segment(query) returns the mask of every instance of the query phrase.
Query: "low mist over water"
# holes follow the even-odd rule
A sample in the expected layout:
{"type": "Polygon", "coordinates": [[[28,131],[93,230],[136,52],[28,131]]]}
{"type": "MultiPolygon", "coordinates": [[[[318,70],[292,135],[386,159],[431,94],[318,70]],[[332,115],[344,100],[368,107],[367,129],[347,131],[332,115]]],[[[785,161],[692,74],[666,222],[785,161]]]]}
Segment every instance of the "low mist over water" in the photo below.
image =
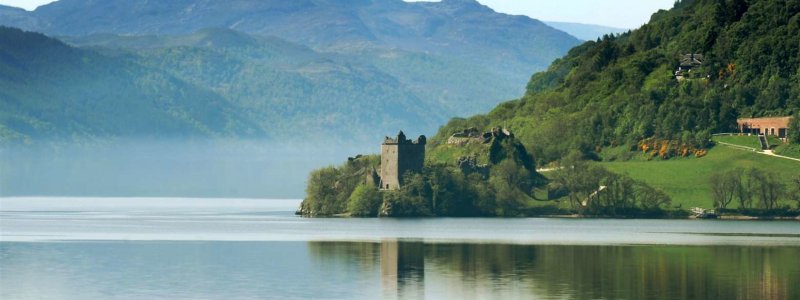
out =
{"type": "Polygon", "coordinates": [[[216,141],[138,140],[95,143],[89,145],[61,144],[48,144],[41,146],[4,146],[0,151],[0,196],[133,196],[271,198],[289,198],[298,199],[303,197],[306,179],[310,171],[323,166],[342,163],[343,158],[361,153],[373,153],[378,151],[377,146],[337,145],[332,143],[284,144],[276,142],[242,141],[216,141]]]}

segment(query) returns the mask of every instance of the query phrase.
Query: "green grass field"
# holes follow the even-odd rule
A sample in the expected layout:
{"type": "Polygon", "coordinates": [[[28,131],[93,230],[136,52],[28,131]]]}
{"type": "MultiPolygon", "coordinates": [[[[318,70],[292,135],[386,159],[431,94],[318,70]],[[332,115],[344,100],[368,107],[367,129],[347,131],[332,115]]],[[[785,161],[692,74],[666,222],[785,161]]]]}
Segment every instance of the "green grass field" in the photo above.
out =
{"type": "Polygon", "coordinates": [[[739,167],[747,168],[756,167],[777,173],[789,185],[791,178],[800,176],[800,162],[767,156],[749,151],[736,149],[722,145],[711,148],[707,156],[700,158],[692,158],[661,161],[652,161],[604,162],[599,164],[616,173],[626,174],[637,180],[641,180],[654,187],[663,190],[673,199],[673,205],[681,204],[683,209],[696,206],[707,208],[713,207],[711,197],[710,178],[716,174],[739,167]]]}
{"type": "Polygon", "coordinates": [[[741,146],[760,150],[761,146],[759,140],[757,136],[715,136],[712,140],[716,142],[720,142],[737,145],[741,146]]]}
{"type": "Polygon", "coordinates": [[[774,151],[776,154],[791,157],[800,159],[800,145],[796,144],[783,144],[777,147],[776,147],[774,151]]]}

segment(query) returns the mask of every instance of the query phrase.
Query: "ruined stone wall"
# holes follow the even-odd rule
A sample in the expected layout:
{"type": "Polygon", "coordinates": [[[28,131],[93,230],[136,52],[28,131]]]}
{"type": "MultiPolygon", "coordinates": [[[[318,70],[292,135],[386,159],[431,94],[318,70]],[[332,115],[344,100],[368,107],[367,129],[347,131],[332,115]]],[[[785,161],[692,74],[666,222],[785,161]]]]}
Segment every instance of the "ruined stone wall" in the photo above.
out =
{"type": "Polygon", "coordinates": [[[407,172],[421,172],[424,166],[425,145],[415,144],[401,144],[399,153],[398,168],[398,176],[400,176],[400,183],[403,184],[402,176],[407,172]]]}

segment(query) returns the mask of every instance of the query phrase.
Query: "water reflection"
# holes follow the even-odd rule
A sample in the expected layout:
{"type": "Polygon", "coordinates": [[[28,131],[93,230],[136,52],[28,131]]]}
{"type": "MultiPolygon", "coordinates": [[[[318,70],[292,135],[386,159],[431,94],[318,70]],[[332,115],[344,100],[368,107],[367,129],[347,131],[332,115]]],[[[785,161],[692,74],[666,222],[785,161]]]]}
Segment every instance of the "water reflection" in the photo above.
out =
{"type": "Polygon", "coordinates": [[[379,267],[381,288],[384,298],[456,298],[460,299],[501,298],[530,298],[618,299],[800,299],[800,291],[795,283],[800,282],[800,265],[796,260],[800,252],[800,248],[710,246],[706,247],[659,246],[550,246],[475,244],[428,244],[420,242],[387,241],[380,243],[348,243],[312,242],[308,244],[317,262],[335,260],[358,260],[362,273],[370,273],[379,267]]]}
{"type": "Polygon", "coordinates": [[[391,240],[379,243],[351,242],[154,242],[139,241],[119,242],[64,242],[46,243],[0,242],[0,299],[338,299],[521,299],[800,299],[800,263],[800,247],[682,246],[557,246],[482,244],[444,244],[391,240]]]}

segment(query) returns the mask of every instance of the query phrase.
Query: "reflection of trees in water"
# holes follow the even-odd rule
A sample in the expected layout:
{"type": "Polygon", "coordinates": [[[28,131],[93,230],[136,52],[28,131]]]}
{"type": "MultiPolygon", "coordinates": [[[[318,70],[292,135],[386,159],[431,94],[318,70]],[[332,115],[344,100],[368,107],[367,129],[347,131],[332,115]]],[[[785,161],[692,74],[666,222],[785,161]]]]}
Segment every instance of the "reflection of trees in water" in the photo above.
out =
{"type": "Polygon", "coordinates": [[[658,298],[755,299],[800,299],[800,266],[796,259],[800,254],[800,248],[770,247],[730,247],[726,246],[696,247],[670,246],[544,246],[477,244],[426,244],[419,242],[388,241],[381,243],[311,243],[312,254],[322,260],[339,260],[360,266],[362,272],[373,273],[379,268],[384,296],[391,296],[458,295],[481,298],[481,295],[518,295],[563,296],[567,298],[621,298],[644,299],[658,298]]]}
{"type": "Polygon", "coordinates": [[[599,246],[570,247],[566,246],[542,247],[533,272],[548,275],[544,278],[547,283],[537,285],[549,293],[552,287],[568,284],[575,298],[627,298],[646,299],[655,297],[682,298],[729,299],[741,298],[760,299],[789,298],[798,299],[798,288],[789,285],[799,281],[798,274],[800,267],[796,262],[800,249],[794,248],[716,247],[599,246]]]}

